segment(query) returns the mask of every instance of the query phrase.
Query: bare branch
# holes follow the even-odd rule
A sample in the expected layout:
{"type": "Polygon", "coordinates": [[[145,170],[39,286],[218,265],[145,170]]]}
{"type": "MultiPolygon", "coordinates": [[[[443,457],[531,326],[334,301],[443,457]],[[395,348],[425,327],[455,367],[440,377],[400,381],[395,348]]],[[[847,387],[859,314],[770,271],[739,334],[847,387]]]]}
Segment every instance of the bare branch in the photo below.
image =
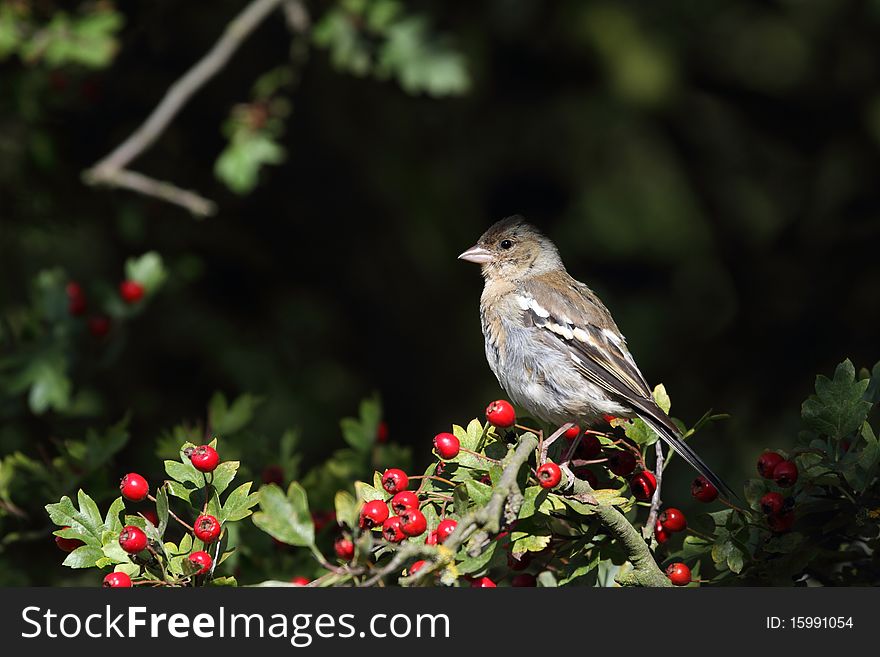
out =
{"type": "Polygon", "coordinates": [[[655,471],[656,487],[652,497],[649,515],[643,530],[643,535],[646,540],[650,539],[655,527],[658,513],[661,503],[661,492],[662,478],[664,467],[664,458],[661,440],[657,440],[655,444],[656,448],[656,460],[655,471]]]}
{"type": "Polygon", "coordinates": [[[227,26],[219,40],[203,57],[169,88],[166,94],[140,127],[110,153],[82,175],[87,184],[121,187],[177,204],[200,216],[212,214],[216,209],[213,203],[193,192],[126,170],[127,166],[153,144],[192,96],[222,69],[248,36],[277,8],[283,3],[296,4],[294,0],[252,0],[227,26]]]}

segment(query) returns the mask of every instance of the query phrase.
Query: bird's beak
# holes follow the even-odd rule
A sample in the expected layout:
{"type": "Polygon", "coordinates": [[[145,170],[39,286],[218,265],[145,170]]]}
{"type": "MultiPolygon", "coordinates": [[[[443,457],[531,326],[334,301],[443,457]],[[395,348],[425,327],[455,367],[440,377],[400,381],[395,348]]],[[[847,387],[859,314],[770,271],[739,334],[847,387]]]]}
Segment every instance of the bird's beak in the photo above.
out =
{"type": "Polygon", "coordinates": [[[492,252],[479,246],[473,246],[458,256],[458,259],[480,264],[485,264],[494,261],[494,256],[492,252]]]}

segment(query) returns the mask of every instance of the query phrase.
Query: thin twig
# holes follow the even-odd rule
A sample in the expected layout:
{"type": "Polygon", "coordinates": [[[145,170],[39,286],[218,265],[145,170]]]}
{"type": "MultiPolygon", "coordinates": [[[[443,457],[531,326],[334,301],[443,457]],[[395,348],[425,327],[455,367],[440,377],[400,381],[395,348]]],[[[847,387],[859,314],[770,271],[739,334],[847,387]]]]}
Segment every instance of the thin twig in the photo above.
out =
{"type": "MultiPolygon", "coordinates": [[[[109,154],[84,173],[83,178],[87,184],[125,188],[177,204],[198,216],[207,216],[215,211],[214,203],[198,194],[126,169],[129,164],[153,144],[192,96],[222,69],[248,36],[277,8],[284,2],[293,4],[294,0],[252,0],[227,26],[222,35],[211,49],[192,67],[170,87],[162,99],[139,128],[109,154]]],[[[291,14],[288,9],[288,21],[291,14]]]]}
{"type": "Polygon", "coordinates": [[[656,487],[653,494],[648,518],[645,526],[643,529],[643,535],[645,539],[650,539],[651,535],[654,531],[661,502],[661,489],[664,466],[664,458],[661,440],[657,440],[655,444],[656,454],[655,475],[656,483],[656,487]]]}

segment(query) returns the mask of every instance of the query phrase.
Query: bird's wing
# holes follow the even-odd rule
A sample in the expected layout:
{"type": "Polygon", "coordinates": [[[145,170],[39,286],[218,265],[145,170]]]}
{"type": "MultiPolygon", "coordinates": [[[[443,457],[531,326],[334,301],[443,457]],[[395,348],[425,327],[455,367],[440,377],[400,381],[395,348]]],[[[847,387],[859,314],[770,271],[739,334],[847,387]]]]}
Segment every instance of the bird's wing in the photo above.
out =
{"type": "Polygon", "coordinates": [[[539,329],[543,339],[567,351],[574,367],[587,379],[608,392],[612,398],[624,400],[630,403],[648,401],[653,405],[651,390],[627,348],[625,340],[605,307],[588,287],[569,277],[565,283],[576,294],[564,294],[537,276],[519,289],[517,302],[522,310],[524,322],[539,329]]]}

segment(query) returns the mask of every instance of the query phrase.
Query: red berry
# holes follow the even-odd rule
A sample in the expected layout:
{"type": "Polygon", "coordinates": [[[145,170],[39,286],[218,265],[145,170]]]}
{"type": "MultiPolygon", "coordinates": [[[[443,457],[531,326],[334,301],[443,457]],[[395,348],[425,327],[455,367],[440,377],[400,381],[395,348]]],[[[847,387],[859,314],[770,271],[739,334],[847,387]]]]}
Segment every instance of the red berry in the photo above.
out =
{"type": "Polygon", "coordinates": [[[782,533],[789,531],[793,526],[795,518],[795,514],[793,510],[787,510],[767,517],[768,526],[773,532],[782,533]]]}
{"type": "Polygon", "coordinates": [[[389,514],[388,508],[386,503],[380,500],[373,500],[365,504],[361,510],[359,523],[361,528],[368,529],[379,526],[388,518],[389,514]]]}
{"type": "Polygon", "coordinates": [[[103,315],[91,316],[87,321],[87,326],[91,335],[96,338],[104,338],[109,332],[111,323],[109,318],[103,315]]]}
{"type": "Polygon", "coordinates": [[[403,531],[403,520],[398,516],[392,516],[385,520],[382,525],[382,532],[384,539],[392,543],[400,543],[406,536],[403,531]]]}
{"type": "Polygon", "coordinates": [[[219,462],[219,456],[216,450],[209,445],[202,445],[194,448],[189,452],[189,457],[194,467],[198,470],[204,473],[213,472],[216,468],[219,462]]]}
{"type": "Polygon", "coordinates": [[[637,461],[634,455],[628,450],[614,450],[608,457],[608,469],[613,473],[619,476],[627,476],[632,473],[636,466],[637,461]]]}
{"type": "Polygon", "coordinates": [[[426,545],[438,545],[438,539],[437,530],[432,530],[434,531],[429,532],[425,540],[426,545]]]}
{"type": "Polygon", "coordinates": [[[666,569],[666,575],[674,586],[685,586],[691,582],[691,571],[689,567],[682,563],[678,562],[669,565],[666,569]]]}
{"type": "Polygon", "coordinates": [[[411,576],[417,573],[421,568],[425,566],[426,562],[423,560],[418,560],[411,565],[408,570],[408,575],[411,576]]]}
{"type": "Polygon", "coordinates": [[[718,492],[714,485],[710,482],[702,475],[701,475],[694,479],[691,488],[692,496],[697,500],[705,503],[709,503],[715,500],[718,496],[718,492]]]}
{"type": "Polygon", "coordinates": [[[785,500],[781,494],[777,492],[770,492],[761,497],[759,504],[762,512],[768,515],[773,515],[777,514],[782,510],[785,500]]]}
{"type": "Polygon", "coordinates": [[[147,537],[143,530],[135,526],[128,525],[124,527],[119,536],[118,542],[124,551],[131,554],[137,553],[143,550],[147,547],[147,537]]]}
{"type": "Polygon", "coordinates": [[[87,306],[86,298],[81,286],[76,281],[70,281],[66,287],[66,293],[69,301],[68,310],[69,314],[73,316],[79,316],[85,313],[87,306]]]}
{"type": "Polygon", "coordinates": [[[757,462],[757,469],[758,473],[761,477],[769,479],[773,478],[773,473],[776,466],[785,459],[778,453],[769,451],[761,454],[757,462]]]}
{"type": "Polygon", "coordinates": [[[496,584],[488,577],[484,576],[474,580],[471,583],[471,588],[496,588],[496,584]]]}
{"type": "Polygon", "coordinates": [[[798,469],[796,465],[793,461],[783,461],[776,465],[773,471],[772,477],[776,484],[784,488],[792,487],[796,482],[798,478],[798,469]]]}
{"type": "Polygon", "coordinates": [[[516,419],[515,412],[512,405],[507,400],[498,400],[489,404],[486,409],[486,417],[489,423],[496,427],[503,428],[508,428],[514,425],[516,419]]]}
{"type": "Polygon", "coordinates": [[[283,468],[281,466],[274,464],[265,466],[261,473],[261,479],[265,484],[269,484],[273,483],[279,486],[283,486],[285,477],[283,468]]]}
{"type": "Polygon", "coordinates": [[[536,578],[534,575],[526,573],[519,573],[511,579],[511,587],[537,587],[537,582],[536,578]]]}
{"type": "Polygon", "coordinates": [[[457,521],[450,519],[445,519],[440,522],[436,530],[437,538],[438,543],[444,543],[449,536],[453,533],[457,525],[457,521]]]}
{"type": "Polygon", "coordinates": [[[301,576],[296,576],[290,579],[290,583],[295,586],[306,586],[311,582],[308,578],[301,576]]]}
{"type": "Polygon", "coordinates": [[[149,510],[142,511],[141,514],[144,518],[150,522],[154,527],[158,527],[159,523],[158,515],[155,511],[147,509],[149,510]]]}
{"type": "Polygon", "coordinates": [[[387,443],[389,435],[388,426],[384,420],[379,422],[378,427],[377,425],[376,441],[381,444],[387,443]]]}
{"type": "Polygon", "coordinates": [[[593,434],[585,434],[582,438],[576,450],[577,457],[586,460],[594,460],[601,454],[601,444],[598,438],[593,434]]]}
{"type": "Polygon", "coordinates": [[[576,438],[580,435],[581,430],[578,425],[574,425],[568,429],[563,433],[563,437],[567,440],[572,440],[576,438]]]}
{"type": "Polygon", "coordinates": [[[390,503],[392,511],[398,515],[402,515],[403,511],[409,509],[419,509],[419,501],[418,497],[414,492],[408,491],[401,491],[392,497],[390,503]]]}
{"type": "Polygon", "coordinates": [[[102,587],[107,588],[125,588],[133,586],[129,575],[123,572],[113,572],[106,575],[103,579],[102,587]]]}
{"type": "Polygon", "coordinates": [[[546,462],[539,467],[536,472],[540,486],[545,489],[551,489],[557,486],[561,480],[561,471],[558,465],[552,462],[546,462]]]}
{"type": "MultiPolygon", "coordinates": [[[[55,536],[55,540],[57,547],[66,552],[71,552],[85,544],[83,541],[73,538],[66,538],[59,536],[55,536]]],[[[69,526],[66,526],[61,529],[69,529],[69,526]]]]}
{"type": "Polygon", "coordinates": [[[453,434],[444,432],[436,435],[433,442],[436,451],[440,458],[448,460],[456,457],[460,450],[460,441],[453,434]]]}
{"type": "Polygon", "coordinates": [[[423,513],[417,508],[409,508],[403,510],[399,515],[402,522],[401,529],[407,536],[412,537],[419,536],[425,532],[427,528],[427,521],[423,513]]]}
{"type": "Polygon", "coordinates": [[[630,484],[631,491],[635,498],[641,501],[647,501],[651,499],[656,489],[656,478],[652,472],[646,470],[639,473],[631,479],[630,484]]]}
{"type": "Polygon", "coordinates": [[[122,299],[128,304],[135,304],[143,298],[145,291],[144,286],[135,281],[129,280],[125,280],[119,284],[119,292],[122,299]]]}
{"type": "Polygon", "coordinates": [[[217,539],[221,532],[221,525],[217,518],[211,515],[200,515],[196,520],[194,524],[194,533],[197,538],[205,543],[209,543],[217,539]]]}
{"type": "Polygon", "coordinates": [[[659,523],[662,525],[663,529],[669,532],[676,532],[683,531],[687,525],[685,516],[682,511],[673,507],[669,507],[661,512],[659,516],[659,523]]]}
{"type": "Polygon", "coordinates": [[[618,419],[614,416],[609,414],[603,414],[603,419],[606,423],[610,423],[618,419]]]}
{"type": "Polygon", "coordinates": [[[129,501],[138,502],[143,500],[149,495],[149,485],[146,479],[138,473],[129,473],[122,478],[119,486],[122,496],[129,501]]]}
{"type": "Polygon", "coordinates": [[[199,575],[207,573],[211,568],[213,561],[210,555],[204,551],[196,551],[189,555],[188,559],[195,564],[202,567],[195,573],[199,575]]]}
{"type": "Polygon", "coordinates": [[[655,523],[655,537],[659,545],[666,542],[669,538],[669,534],[664,528],[662,524],[659,521],[655,523]]]}
{"type": "Polygon", "coordinates": [[[336,521],[336,516],[335,511],[318,510],[311,513],[315,533],[319,532],[330,523],[336,521]]]}
{"type": "Polygon", "coordinates": [[[334,550],[338,558],[344,561],[350,561],[354,557],[355,549],[354,543],[348,538],[344,536],[339,536],[334,542],[334,550]]]}
{"type": "Polygon", "coordinates": [[[598,479],[595,473],[586,467],[580,467],[573,470],[573,474],[577,477],[585,481],[594,489],[598,488],[598,479]]]}
{"type": "Polygon", "coordinates": [[[403,470],[397,468],[387,469],[382,478],[382,486],[390,495],[407,489],[409,484],[409,478],[403,470]]]}

